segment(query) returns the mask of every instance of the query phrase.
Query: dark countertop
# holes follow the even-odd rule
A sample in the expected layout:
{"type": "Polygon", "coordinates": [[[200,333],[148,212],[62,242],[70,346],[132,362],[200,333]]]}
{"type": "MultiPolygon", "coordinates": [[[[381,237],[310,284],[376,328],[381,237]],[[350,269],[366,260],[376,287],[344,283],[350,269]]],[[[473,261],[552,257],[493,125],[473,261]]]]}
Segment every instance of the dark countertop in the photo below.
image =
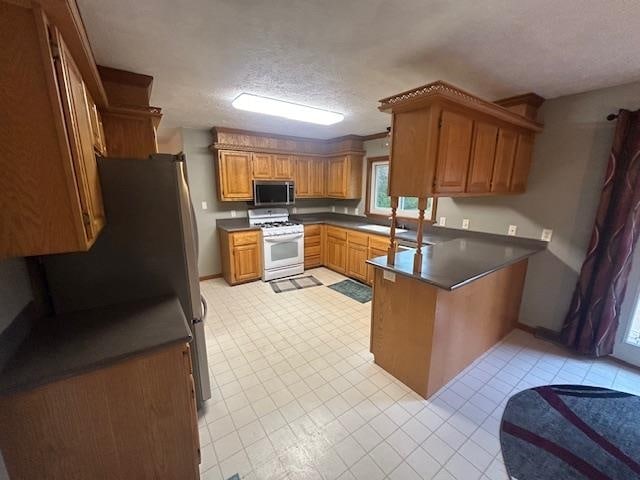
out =
{"type": "MultiPolygon", "coordinates": [[[[413,274],[413,262],[414,248],[397,254],[395,266],[387,266],[385,257],[379,257],[368,262],[373,265],[402,275],[409,276],[444,289],[451,290],[458,288],[474,280],[532,255],[547,248],[547,242],[540,240],[426,225],[423,230],[423,268],[420,275],[413,274]]],[[[368,224],[384,225],[384,222],[374,222],[365,217],[327,212],[304,214],[291,214],[290,219],[306,225],[323,224],[352,229],[374,235],[389,236],[382,232],[377,232],[361,227],[368,224]]],[[[216,226],[227,231],[252,230],[256,227],[250,227],[247,218],[219,219],[216,226]]],[[[397,234],[396,238],[405,245],[415,247],[416,231],[409,228],[408,231],[397,234]]]]}
{"type": "Polygon", "coordinates": [[[536,253],[544,248],[504,241],[475,238],[459,238],[435,245],[426,245],[423,249],[422,271],[418,274],[413,273],[413,264],[415,249],[397,253],[394,266],[387,265],[387,257],[379,257],[366,261],[371,265],[430,284],[448,290],[453,290],[461,287],[475,280],[519,261],[523,260],[536,253]]]}
{"type": "Polygon", "coordinates": [[[174,295],[154,298],[41,319],[0,374],[0,395],[13,393],[100,368],[126,358],[178,342],[187,342],[191,340],[190,330],[178,299],[174,295]]]}

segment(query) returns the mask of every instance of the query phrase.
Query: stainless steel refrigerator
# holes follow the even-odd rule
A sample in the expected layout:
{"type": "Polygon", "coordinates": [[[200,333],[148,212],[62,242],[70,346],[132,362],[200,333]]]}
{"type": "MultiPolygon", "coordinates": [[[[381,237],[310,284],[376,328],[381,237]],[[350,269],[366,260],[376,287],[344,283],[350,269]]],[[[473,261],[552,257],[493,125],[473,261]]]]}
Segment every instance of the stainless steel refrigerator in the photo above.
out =
{"type": "Polygon", "coordinates": [[[47,256],[43,261],[54,308],[57,313],[69,312],[172,293],[178,295],[193,337],[191,350],[198,405],[211,396],[203,320],[206,313],[206,303],[200,293],[197,261],[198,253],[197,227],[189,193],[184,155],[158,155],[143,159],[99,158],[98,163],[107,223],[94,245],[88,252],[47,256]]]}

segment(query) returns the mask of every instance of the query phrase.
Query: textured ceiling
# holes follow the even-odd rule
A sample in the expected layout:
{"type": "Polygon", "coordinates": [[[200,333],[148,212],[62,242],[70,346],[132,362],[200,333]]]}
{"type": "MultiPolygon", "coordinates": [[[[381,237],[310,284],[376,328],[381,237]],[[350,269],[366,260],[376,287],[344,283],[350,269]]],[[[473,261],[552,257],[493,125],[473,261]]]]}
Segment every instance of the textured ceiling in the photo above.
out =
{"type": "Polygon", "coordinates": [[[160,136],[165,138],[177,126],[208,128],[214,125],[323,138],[351,133],[366,134],[382,131],[389,123],[388,115],[378,112],[376,100],[441,78],[489,99],[533,91],[548,98],[640,80],[640,1],[636,0],[394,0],[78,0],[96,59],[100,64],[155,76],[152,103],[163,108],[160,136]],[[254,93],[345,113],[345,121],[334,126],[315,126],[232,109],[231,102],[240,92],[254,93]]]}

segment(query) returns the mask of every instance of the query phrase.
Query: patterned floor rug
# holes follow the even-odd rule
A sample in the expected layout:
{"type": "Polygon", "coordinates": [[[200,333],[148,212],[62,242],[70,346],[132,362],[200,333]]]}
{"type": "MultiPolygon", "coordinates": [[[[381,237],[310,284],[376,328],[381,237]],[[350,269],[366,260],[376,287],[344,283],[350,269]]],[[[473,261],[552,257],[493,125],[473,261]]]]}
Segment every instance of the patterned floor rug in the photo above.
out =
{"type": "Polygon", "coordinates": [[[372,300],[372,289],[368,286],[353,280],[348,279],[328,286],[330,288],[343,294],[361,303],[365,303],[372,300]]]}
{"type": "Polygon", "coordinates": [[[503,456],[507,471],[513,480],[576,480],[581,479],[623,480],[640,479],[640,397],[604,388],[575,385],[556,385],[532,388],[521,392],[509,399],[503,415],[500,434],[503,456]]]}
{"type": "Polygon", "coordinates": [[[279,293],[301,289],[311,287],[323,285],[322,282],[317,279],[313,276],[307,276],[303,277],[289,278],[284,279],[276,280],[269,282],[272,288],[275,293],[279,293]]]}

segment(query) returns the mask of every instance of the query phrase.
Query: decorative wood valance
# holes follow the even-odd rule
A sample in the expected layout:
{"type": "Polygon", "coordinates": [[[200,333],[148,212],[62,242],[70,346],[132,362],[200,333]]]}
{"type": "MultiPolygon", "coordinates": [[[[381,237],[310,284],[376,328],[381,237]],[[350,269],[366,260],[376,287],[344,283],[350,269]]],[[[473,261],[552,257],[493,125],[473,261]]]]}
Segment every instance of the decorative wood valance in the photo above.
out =
{"type": "Polygon", "coordinates": [[[214,127],[211,131],[215,140],[209,149],[214,150],[234,150],[265,153],[328,157],[347,154],[364,155],[363,137],[355,135],[350,135],[329,139],[316,139],[281,135],[218,127],[214,127]]]}

